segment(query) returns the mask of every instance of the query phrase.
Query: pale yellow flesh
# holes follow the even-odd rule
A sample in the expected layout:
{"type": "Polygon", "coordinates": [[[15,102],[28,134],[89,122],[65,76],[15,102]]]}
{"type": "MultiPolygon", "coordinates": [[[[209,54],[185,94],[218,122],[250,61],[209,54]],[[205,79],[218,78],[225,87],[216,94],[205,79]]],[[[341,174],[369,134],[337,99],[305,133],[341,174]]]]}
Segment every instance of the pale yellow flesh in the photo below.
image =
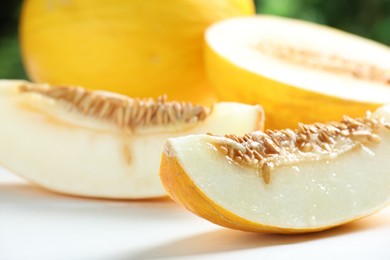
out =
{"type": "MultiPolygon", "coordinates": [[[[390,163],[388,156],[390,149],[390,130],[384,129],[378,132],[383,141],[379,144],[362,145],[348,152],[330,160],[313,161],[278,167],[272,171],[270,183],[266,184],[255,169],[231,163],[211,145],[225,138],[199,135],[169,139],[164,155],[168,167],[162,166],[162,179],[171,196],[195,213],[211,221],[228,227],[246,230],[289,233],[321,230],[335,226],[372,214],[390,203],[390,163]],[[199,196],[186,196],[185,194],[198,189],[199,196]],[[182,181],[183,177],[179,175],[178,169],[187,176],[188,180],[182,181]],[[176,166],[169,168],[174,162],[178,162],[176,166]],[[194,198],[200,198],[199,201],[190,201],[194,198]]],[[[381,111],[390,121],[390,107],[381,111]]]]}
{"type": "Polygon", "coordinates": [[[223,134],[226,128],[239,134],[258,128],[262,120],[261,109],[256,106],[251,106],[234,103],[224,103],[216,104],[211,115],[204,121],[185,127],[159,127],[147,129],[139,129],[136,134],[120,128],[111,123],[93,118],[88,118],[77,112],[70,112],[61,104],[50,99],[36,94],[26,93],[22,94],[17,91],[17,87],[21,82],[0,81],[0,164],[33,182],[49,189],[63,193],[93,197],[116,198],[145,198],[166,196],[159,179],[158,170],[163,145],[167,138],[193,133],[202,133],[211,132],[223,134]]]}

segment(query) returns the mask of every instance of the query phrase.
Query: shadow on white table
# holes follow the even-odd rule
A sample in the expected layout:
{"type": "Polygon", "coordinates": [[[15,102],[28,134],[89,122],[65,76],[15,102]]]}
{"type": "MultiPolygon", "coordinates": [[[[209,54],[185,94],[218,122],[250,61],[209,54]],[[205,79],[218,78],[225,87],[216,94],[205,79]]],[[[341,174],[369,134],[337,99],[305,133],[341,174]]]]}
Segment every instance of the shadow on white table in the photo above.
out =
{"type": "Polygon", "coordinates": [[[258,259],[262,257],[271,257],[274,259],[324,259],[345,257],[357,259],[390,259],[390,208],[368,218],[330,230],[311,234],[295,235],[257,234],[226,229],[208,222],[190,213],[168,199],[128,201],[96,200],[61,195],[40,189],[21,180],[0,169],[0,259],[154,259],[158,258],[179,259],[258,259]]]}

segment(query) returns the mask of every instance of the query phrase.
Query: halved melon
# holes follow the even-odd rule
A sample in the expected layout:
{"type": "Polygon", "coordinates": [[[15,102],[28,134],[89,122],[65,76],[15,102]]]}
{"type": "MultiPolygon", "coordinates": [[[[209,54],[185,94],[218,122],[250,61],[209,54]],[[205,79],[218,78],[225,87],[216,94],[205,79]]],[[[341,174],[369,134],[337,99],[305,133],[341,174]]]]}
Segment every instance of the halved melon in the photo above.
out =
{"type": "Polygon", "coordinates": [[[163,152],[160,174],[164,187],[173,199],[194,213],[212,222],[226,227],[248,231],[257,231],[287,233],[297,233],[319,231],[343,224],[371,214],[381,209],[390,203],[390,105],[364,118],[356,118],[344,117],[341,122],[332,122],[325,124],[318,123],[311,125],[300,124],[297,130],[290,129],[264,132],[256,131],[240,137],[233,135],[220,136],[206,135],[195,135],[169,139],[163,152]]]}
{"type": "Polygon", "coordinates": [[[20,81],[0,81],[0,163],[12,171],[45,188],[63,193],[93,197],[116,198],[144,198],[164,196],[166,194],[161,184],[158,173],[161,152],[166,138],[193,133],[217,132],[221,134],[228,129],[239,134],[262,127],[263,116],[261,107],[234,103],[218,103],[210,109],[205,107],[182,102],[168,102],[164,96],[156,100],[151,99],[139,100],[108,92],[90,91],[77,87],[53,87],[20,81]]]}
{"type": "Polygon", "coordinates": [[[374,110],[381,105],[390,103],[390,47],[331,28],[307,22],[285,18],[260,15],[252,17],[233,18],[218,22],[207,29],[205,37],[206,47],[205,58],[207,75],[220,100],[262,104],[265,110],[267,120],[266,129],[278,129],[295,126],[298,122],[309,123],[320,121],[338,120],[344,114],[354,117],[361,116],[368,110],[374,110]]]}

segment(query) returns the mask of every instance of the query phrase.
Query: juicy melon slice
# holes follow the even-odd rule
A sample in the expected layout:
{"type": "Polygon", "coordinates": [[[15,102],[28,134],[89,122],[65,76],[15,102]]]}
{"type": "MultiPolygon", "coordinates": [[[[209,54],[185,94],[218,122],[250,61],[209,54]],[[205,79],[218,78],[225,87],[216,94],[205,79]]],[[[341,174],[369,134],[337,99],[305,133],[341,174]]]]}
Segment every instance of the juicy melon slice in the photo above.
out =
{"type": "Polygon", "coordinates": [[[300,125],[297,130],[288,130],[255,132],[239,137],[232,135],[221,136],[203,135],[195,135],[169,139],[166,144],[162,158],[160,177],[165,188],[172,198],[197,215],[217,224],[230,228],[258,232],[297,233],[319,231],[340,225],[369,215],[381,209],[390,203],[390,163],[389,159],[390,145],[390,105],[362,119],[344,118],[342,122],[332,122],[328,124],[300,125]]]}
{"type": "Polygon", "coordinates": [[[390,47],[342,31],[308,22],[285,18],[262,15],[250,17],[231,18],[218,22],[207,29],[205,36],[206,47],[205,56],[207,75],[220,100],[262,104],[266,113],[266,128],[271,129],[292,128],[299,122],[308,123],[337,120],[344,114],[354,117],[361,116],[366,110],[374,110],[380,106],[390,103],[390,47]]]}
{"type": "Polygon", "coordinates": [[[210,109],[202,106],[191,105],[190,103],[169,102],[162,98],[158,100],[138,100],[112,93],[86,90],[82,88],[68,87],[53,87],[21,81],[0,81],[0,164],[30,181],[48,189],[63,193],[91,197],[114,198],[147,198],[165,196],[166,194],[161,184],[158,173],[160,158],[164,143],[168,137],[197,133],[217,132],[221,134],[227,129],[239,134],[262,127],[263,119],[261,107],[234,103],[218,103],[210,109]]]}

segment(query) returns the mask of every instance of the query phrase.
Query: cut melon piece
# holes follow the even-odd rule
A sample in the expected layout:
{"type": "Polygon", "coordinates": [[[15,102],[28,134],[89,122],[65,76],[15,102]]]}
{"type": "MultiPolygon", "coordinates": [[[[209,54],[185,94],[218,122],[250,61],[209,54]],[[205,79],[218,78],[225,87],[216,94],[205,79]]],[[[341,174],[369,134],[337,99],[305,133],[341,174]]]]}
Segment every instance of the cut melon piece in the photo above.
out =
{"type": "Polygon", "coordinates": [[[390,103],[390,47],[331,28],[307,22],[285,18],[260,15],[257,16],[226,19],[211,26],[205,33],[206,48],[205,57],[207,74],[220,100],[262,104],[265,110],[267,120],[266,129],[294,128],[298,122],[309,123],[337,120],[344,114],[354,117],[360,116],[368,110],[373,110],[382,105],[390,103]]]}
{"type": "Polygon", "coordinates": [[[299,124],[298,130],[258,131],[239,137],[235,135],[218,136],[208,135],[195,135],[169,139],[163,152],[160,174],[163,185],[172,198],[192,212],[212,222],[226,227],[248,231],[262,232],[297,233],[319,231],[340,225],[369,215],[388,205],[390,201],[390,106],[359,119],[344,117],[342,121],[325,124],[318,123],[311,125],[299,124]]]}
{"type": "Polygon", "coordinates": [[[168,137],[197,133],[217,132],[223,134],[226,129],[240,134],[262,127],[263,115],[261,107],[234,103],[217,103],[211,109],[182,102],[168,102],[165,97],[144,100],[134,99],[109,92],[90,91],[77,87],[53,87],[20,81],[0,81],[0,164],[30,181],[48,189],[63,193],[91,197],[114,198],[147,198],[165,196],[165,192],[162,186],[158,175],[160,159],[164,143],[168,137]]]}

